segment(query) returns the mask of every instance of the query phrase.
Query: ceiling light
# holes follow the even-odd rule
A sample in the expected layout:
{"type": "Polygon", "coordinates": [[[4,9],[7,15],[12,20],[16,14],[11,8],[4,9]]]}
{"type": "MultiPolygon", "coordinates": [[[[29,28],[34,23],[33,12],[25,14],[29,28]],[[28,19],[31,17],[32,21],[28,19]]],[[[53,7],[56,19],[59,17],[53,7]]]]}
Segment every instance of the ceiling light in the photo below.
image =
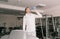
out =
{"type": "Polygon", "coordinates": [[[47,5],[45,4],[38,3],[40,4],[36,5],[37,6],[45,7],[47,5]]]}

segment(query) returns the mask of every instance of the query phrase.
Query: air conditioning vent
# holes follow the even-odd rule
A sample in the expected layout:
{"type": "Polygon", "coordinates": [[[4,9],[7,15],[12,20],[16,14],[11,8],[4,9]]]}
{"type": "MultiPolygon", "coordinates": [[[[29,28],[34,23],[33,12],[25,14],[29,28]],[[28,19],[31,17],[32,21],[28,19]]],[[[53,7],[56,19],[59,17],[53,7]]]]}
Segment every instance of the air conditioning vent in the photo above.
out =
{"type": "Polygon", "coordinates": [[[0,1],[7,2],[9,1],[7,0],[0,0],[0,1]]]}

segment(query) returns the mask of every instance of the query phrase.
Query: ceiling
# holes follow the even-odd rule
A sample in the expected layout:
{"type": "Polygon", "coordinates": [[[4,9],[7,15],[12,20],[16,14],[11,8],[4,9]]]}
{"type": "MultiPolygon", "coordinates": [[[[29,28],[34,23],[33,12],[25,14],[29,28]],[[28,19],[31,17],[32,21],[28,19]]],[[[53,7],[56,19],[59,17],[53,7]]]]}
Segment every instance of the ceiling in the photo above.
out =
{"type": "Polygon", "coordinates": [[[44,4],[48,5],[45,7],[44,6],[45,9],[54,7],[60,5],[60,0],[37,0],[39,1],[35,0],[8,0],[8,2],[4,2],[0,1],[0,3],[13,5],[22,7],[31,6],[29,7],[35,6],[41,3],[44,4]]]}
{"type": "MultiPolygon", "coordinates": [[[[17,6],[21,7],[25,7],[29,6],[30,7],[35,6],[41,3],[43,4],[47,4],[46,5],[45,7],[37,7],[38,9],[42,9],[46,10],[47,8],[47,10],[60,5],[60,0],[37,0],[39,1],[35,0],[9,0],[7,1],[3,2],[5,1],[0,1],[0,4],[5,4],[17,6]]],[[[17,11],[13,10],[3,9],[4,10],[0,9],[0,11],[2,10],[3,12],[1,12],[0,13],[5,13],[5,11],[7,15],[7,10],[9,14],[10,14],[14,13],[12,14],[19,14],[21,12],[25,13],[22,11],[17,11]],[[12,13],[11,13],[11,12],[12,12],[12,13]]]]}

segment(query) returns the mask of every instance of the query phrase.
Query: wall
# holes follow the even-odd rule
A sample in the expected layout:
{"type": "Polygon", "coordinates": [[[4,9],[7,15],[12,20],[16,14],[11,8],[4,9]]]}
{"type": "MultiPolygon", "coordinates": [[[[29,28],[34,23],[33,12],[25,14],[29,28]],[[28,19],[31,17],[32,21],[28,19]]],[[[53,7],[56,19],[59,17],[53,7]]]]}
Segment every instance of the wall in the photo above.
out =
{"type": "Polygon", "coordinates": [[[5,23],[6,23],[6,27],[15,27],[17,25],[18,26],[22,25],[21,22],[22,24],[22,19],[20,20],[17,19],[17,16],[13,15],[12,15],[0,14],[0,27],[5,25],[2,24],[5,23]]]}

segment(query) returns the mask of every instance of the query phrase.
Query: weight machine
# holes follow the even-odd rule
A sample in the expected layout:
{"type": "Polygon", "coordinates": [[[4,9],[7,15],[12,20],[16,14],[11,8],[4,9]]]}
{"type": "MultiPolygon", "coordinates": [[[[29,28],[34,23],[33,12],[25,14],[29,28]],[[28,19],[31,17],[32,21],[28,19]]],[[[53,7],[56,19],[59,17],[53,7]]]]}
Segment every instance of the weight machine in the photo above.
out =
{"type": "Polygon", "coordinates": [[[43,39],[49,39],[49,34],[48,27],[49,29],[48,25],[49,27],[48,23],[48,19],[49,17],[52,18],[52,22],[54,31],[55,31],[55,26],[54,19],[52,15],[47,15],[45,14],[43,18],[45,18],[46,26],[46,38],[44,38],[44,36],[42,24],[42,18],[40,18],[40,21],[41,25],[42,35],[43,39]]]}

